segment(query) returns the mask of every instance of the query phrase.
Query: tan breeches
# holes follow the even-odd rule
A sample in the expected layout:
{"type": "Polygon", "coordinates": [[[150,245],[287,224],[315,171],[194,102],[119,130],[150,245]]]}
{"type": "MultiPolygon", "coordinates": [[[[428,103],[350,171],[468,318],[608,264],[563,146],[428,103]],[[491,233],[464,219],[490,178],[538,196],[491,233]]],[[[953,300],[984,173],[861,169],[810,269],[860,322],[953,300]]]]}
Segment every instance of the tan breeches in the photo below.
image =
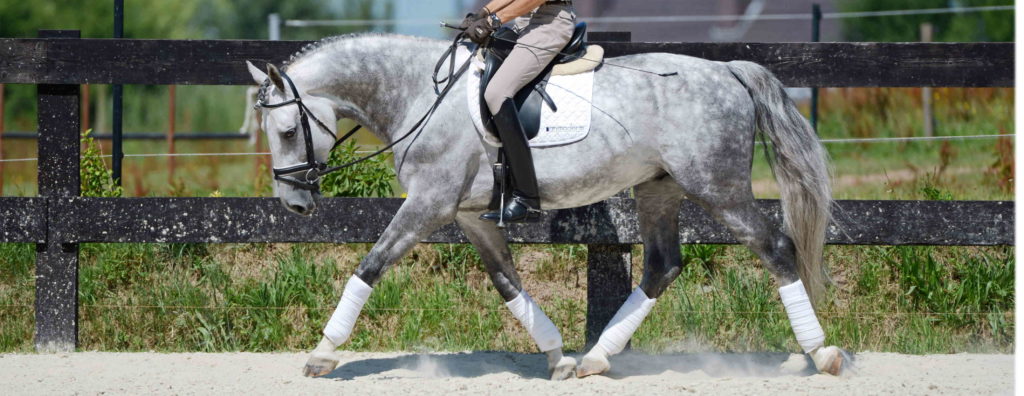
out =
{"type": "Polygon", "coordinates": [[[485,90],[484,97],[491,114],[497,113],[504,101],[512,97],[528,83],[538,76],[567,44],[571,38],[575,27],[575,12],[571,6],[553,4],[540,6],[531,16],[516,19],[516,27],[520,34],[517,44],[495,74],[485,90]]]}

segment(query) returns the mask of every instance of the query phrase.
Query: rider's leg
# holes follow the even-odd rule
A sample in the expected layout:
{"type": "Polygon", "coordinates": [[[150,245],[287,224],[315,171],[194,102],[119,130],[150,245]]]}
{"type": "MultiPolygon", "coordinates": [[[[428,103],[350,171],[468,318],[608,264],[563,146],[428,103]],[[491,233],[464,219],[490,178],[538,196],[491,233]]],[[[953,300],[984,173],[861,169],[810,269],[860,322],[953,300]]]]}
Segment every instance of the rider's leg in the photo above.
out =
{"type": "Polygon", "coordinates": [[[534,340],[540,350],[547,355],[549,373],[552,380],[559,380],[571,377],[575,366],[575,360],[562,354],[562,338],[558,329],[538,305],[523,288],[518,274],[515,268],[511,253],[503,233],[494,227],[476,218],[476,213],[465,212],[456,216],[459,226],[470,241],[476,248],[495,287],[512,313],[520,322],[534,340]]]}
{"type": "Polygon", "coordinates": [[[503,145],[512,178],[512,200],[504,208],[502,213],[494,212],[482,214],[481,219],[497,222],[502,221],[520,221],[535,217],[540,208],[540,199],[532,155],[527,138],[519,120],[514,100],[506,99],[500,110],[494,114],[493,119],[503,145]]]}
{"type": "Polygon", "coordinates": [[[518,121],[518,111],[512,99],[523,87],[538,76],[566,45],[571,38],[575,27],[571,11],[562,7],[544,6],[534,15],[529,26],[522,31],[518,43],[495,74],[484,93],[484,99],[495,120],[495,125],[506,152],[513,180],[513,200],[505,209],[503,214],[495,212],[481,216],[485,220],[498,221],[501,217],[506,221],[515,221],[527,219],[529,213],[540,209],[539,194],[528,141],[521,125],[518,121]]]}

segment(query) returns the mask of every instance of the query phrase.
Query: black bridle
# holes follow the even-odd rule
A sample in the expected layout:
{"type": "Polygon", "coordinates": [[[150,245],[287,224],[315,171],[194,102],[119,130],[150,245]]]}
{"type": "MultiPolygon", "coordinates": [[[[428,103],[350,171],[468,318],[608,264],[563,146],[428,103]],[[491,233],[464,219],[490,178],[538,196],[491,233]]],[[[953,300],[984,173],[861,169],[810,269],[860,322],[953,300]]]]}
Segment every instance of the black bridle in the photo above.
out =
{"type": "Polygon", "coordinates": [[[315,156],[309,118],[313,119],[320,128],[332,136],[335,141],[328,153],[332,151],[362,128],[359,124],[339,139],[336,134],[315,116],[302,100],[296,87],[290,78],[283,70],[278,71],[290,87],[293,94],[293,99],[274,104],[268,104],[260,100],[256,106],[271,109],[293,104],[297,105],[306,152],[306,163],[280,168],[273,168],[274,179],[298,188],[318,193],[320,189],[319,182],[322,176],[360,163],[384,152],[401,142],[423,127],[426,121],[434,112],[451,89],[468,68],[472,59],[472,55],[456,72],[454,66],[456,49],[465,35],[459,34],[455,39],[451,47],[445,53],[435,68],[433,79],[437,98],[425,115],[403,136],[371,154],[341,165],[329,167],[327,163],[318,161],[315,156]],[[437,75],[444,60],[450,56],[451,66],[449,74],[445,79],[438,80],[437,75]],[[447,82],[443,89],[438,89],[437,86],[447,82]],[[301,173],[301,178],[295,176],[301,173]]]}
{"type": "Polygon", "coordinates": [[[319,192],[319,181],[322,176],[330,172],[327,162],[321,162],[316,159],[313,144],[312,134],[308,118],[312,118],[321,129],[329,134],[334,138],[335,142],[330,151],[332,151],[361,128],[359,124],[345,135],[339,139],[336,134],[315,116],[312,112],[303,102],[294,83],[284,71],[280,71],[281,75],[289,85],[293,94],[293,99],[274,104],[259,102],[258,106],[265,108],[277,108],[293,104],[297,105],[300,117],[300,123],[306,151],[306,163],[280,168],[273,168],[274,179],[289,184],[297,188],[311,191],[319,192]],[[302,179],[293,175],[302,173],[302,179]]]}

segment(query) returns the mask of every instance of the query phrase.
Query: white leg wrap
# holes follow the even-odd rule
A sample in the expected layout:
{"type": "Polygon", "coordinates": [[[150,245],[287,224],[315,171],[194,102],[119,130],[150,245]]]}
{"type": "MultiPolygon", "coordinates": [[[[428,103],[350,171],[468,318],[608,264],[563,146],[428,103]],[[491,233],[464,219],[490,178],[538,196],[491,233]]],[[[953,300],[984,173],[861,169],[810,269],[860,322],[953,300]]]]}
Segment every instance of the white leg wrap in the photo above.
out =
{"type": "Polygon", "coordinates": [[[345,342],[351,334],[362,308],[372,291],[372,287],[368,285],[359,278],[353,275],[346,284],[340,301],[322,333],[336,346],[339,346],[345,342]]]}
{"type": "Polygon", "coordinates": [[[791,284],[780,288],[779,292],[798,342],[806,354],[815,349],[824,345],[825,335],[801,280],[799,280],[791,284]]]}
{"type": "Polygon", "coordinates": [[[622,351],[634,333],[651,310],[657,299],[650,299],[641,288],[637,287],[627,299],[623,305],[617,312],[603,331],[595,347],[599,347],[609,355],[613,355],[622,351]]]}
{"type": "Polygon", "coordinates": [[[541,351],[546,352],[556,349],[561,349],[563,342],[560,333],[554,324],[536,303],[532,299],[524,289],[516,298],[505,303],[513,315],[518,319],[534,340],[541,351]]]}

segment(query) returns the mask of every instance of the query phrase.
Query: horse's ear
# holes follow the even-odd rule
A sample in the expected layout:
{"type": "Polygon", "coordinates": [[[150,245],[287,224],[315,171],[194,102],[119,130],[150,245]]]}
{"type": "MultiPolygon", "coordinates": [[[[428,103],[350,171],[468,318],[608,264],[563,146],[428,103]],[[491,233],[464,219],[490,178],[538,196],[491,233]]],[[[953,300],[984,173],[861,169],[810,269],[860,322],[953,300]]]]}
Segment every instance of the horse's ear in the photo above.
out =
{"type": "Polygon", "coordinates": [[[278,69],[272,64],[267,65],[268,70],[267,74],[271,81],[275,86],[279,90],[283,93],[285,90],[285,85],[280,73],[278,69]]]}
{"type": "Polygon", "coordinates": [[[261,85],[268,78],[266,73],[263,72],[250,62],[246,61],[247,68],[254,80],[257,85],[261,85]]]}

